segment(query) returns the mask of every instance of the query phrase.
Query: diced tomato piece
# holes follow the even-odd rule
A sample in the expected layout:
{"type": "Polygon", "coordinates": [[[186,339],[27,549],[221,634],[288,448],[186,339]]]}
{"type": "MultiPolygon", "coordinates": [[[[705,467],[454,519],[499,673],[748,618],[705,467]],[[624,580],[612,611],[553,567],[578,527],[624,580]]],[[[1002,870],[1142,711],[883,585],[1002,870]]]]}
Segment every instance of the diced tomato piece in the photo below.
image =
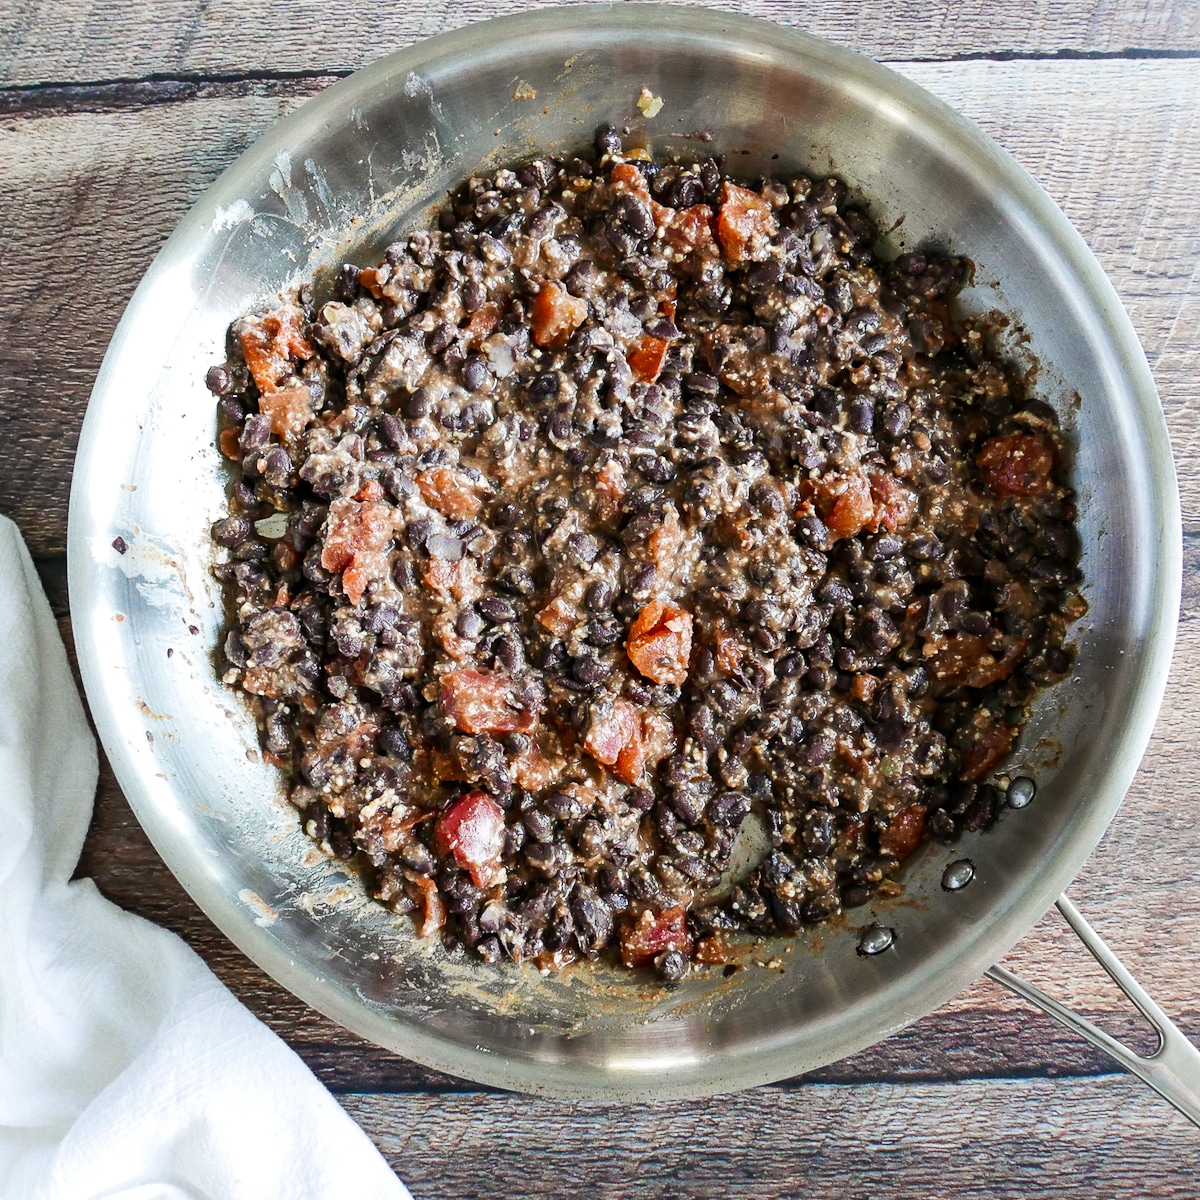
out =
{"type": "Polygon", "coordinates": [[[600,470],[597,475],[597,512],[602,520],[609,520],[618,513],[620,501],[627,491],[624,471],[620,464],[614,460],[610,460],[600,470]]]}
{"type": "Polygon", "coordinates": [[[531,732],[537,727],[538,712],[518,705],[516,698],[514,681],[507,676],[494,672],[464,668],[447,673],[441,680],[439,700],[443,710],[461,731],[472,734],[493,733],[531,732]]]}
{"type": "Polygon", "coordinates": [[[666,230],[666,241],[678,249],[690,252],[699,251],[703,254],[715,256],[717,249],[713,234],[714,215],[711,209],[706,205],[697,205],[676,210],[666,230]]]}
{"type": "Polygon", "coordinates": [[[417,475],[415,481],[425,502],[441,514],[453,520],[459,520],[476,516],[481,506],[481,501],[471,480],[460,472],[448,467],[436,467],[417,475]]]}
{"type": "Polygon", "coordinates": [[[639,785],[648,767],[654,767],[674,750],[674,729],[669,719],[660,713],[646,710],[641,713],[640,726],[634,738],[622,748],[612,772],[620,779],[631,785],[639,785]]]}
{"type": "Polygon", "coordinates": [[[740,646],[736,638],[721,625],[714,630],[715,662],[719,670],[726,674],[736,673],[740,668],[742,658],[740,646]]]}
{"type": "Polygon", "coordinates": [[[631,785],[639,785],[648,766],[656,765],[674,749],[674,730],[669,720],[662,715],[618,699],[609,706],[603,704],[593,707],[584,744],[587,751],[600,762],[611,769],[616,777],[631,785]]]}
{"type": "Polygon", "coordinates": [[[875,514],[875,505],[868,480],[859,472],[830,474],[816,483],[815,490],[818,510],[834,539],[853,537],[873,522],[875,514]]]}
{"type": "Polygon", "coordinates": [[[478,772],[469,774],[455,757],[435,747],[429,753],[429,772],[433,779],[439,783],[448,782],[466,782],[478,779],[478,772]]]}
{"type": "Polygon", "coordinates": [[[420,893],[419,901],[422,912],[422,918],[417,930],[418,936],[423,938],[431,936],[442,928],[446,921],[447,909],[435,882],[427,876],[418,875],[413,881],[420,893]]]}
{"type": "Polygon", "coordinates": [[[640,736],[642,710],[625,700],[617,699],[610,706],[601,704],[592,706],[584,747],[598,761],[607,766],[615,765],[622,751],[636,737],[640,736]]]}
{"type": "Polygon", "coordinates": [[[868,473],[869,487],[874,506],[872,525],[874,529],[883,528],[890,532],[910,523],[916,515],[916,499],[914,493],[895,477],[885,472],[874,471],[868,473]]]}
{"type": "Polygon", "coordinates": [[[669,340],[649,335],[644,335],[636,340],[627,353],[627,360],[637,381],[644,383],[653,383],[658,377],[670,345],[669,340]]]}
{"type": "Polygon", "coordinates": [[[313,417],[311,392],[303,384],[261,394],[259,404],[260,411],[270,419],[271,432],[285,440],[292,440],[305,430],[313,417]]]}
{"type": "Polygon", "coordinates": [[[357,282],[362,288],[366,290],[377,300],[383,297],[382,287],[379,281],[379,271],[374,268],[364,268],[359,271],[357,282]]]}
{"type": "Polygon", "coordinates": [[[669,502],[665,507],[662,522],[648,538],[647,545],[652,560],[665,577],[669,577],[676,569],[683,542],[683,534],[677,508],[669,502]]]}
{"type": "Polygon", "coordinates": [[[221,453],[224,457],[236,461],[240,461],[242,453],[239,441],[239,432],[237,428],[231,427],[223,430],[219,436],[218,445],[221,453]]]}
{"type": "Polygon", "coordinates": [[[650,195],[645,176],[632,163],[617,163],[611,168],[610,179],[614,192],[618,194],[632,194],[649,201],[650,195]]]}
{"type": "Polygon", "coordinates": [[[627,640],[627,652],[632,663],[642,675],[659,684],[668,683],[679,685],[686,681],[691,653],[693,617],[682,609],[655,599],[643,607],[634,622],[627,640]]]}
{"type": "Polygon", "coordinates": [[[709,965],[718,965],[726,963],[728,959],[727,948],[718,934],[712,934],[701,939],[696,943],[693,957],[696,962],[709,965]]]}
{"type": "Polygon", "coordinates": [[[504,810],[484,791],[473,791],[458,800],[438,818],[434,831],[434,847],[442,857],[452,854],[458,865],[469,872],[475,887],[482,887],[490,880],[502,854],[505,836],[504,810]]]}
{"type": "Polygon", "coordinates": [[[685,910],[678,906],[657,914],[649,910],[643,912],[636,923],[624,926],[620,931],[621,954],[624,965],[631,968],[648,964],[658,955],[668,949],[679,949],[690,956],[693,944],[693,939],[687,927],[685,910]]]}
{"type": "Polygon", "coordinates": [[[965,781],[977,781],[984,778],[993,771],[1010,751],[1019,733],[1019,727],[995,720],[976,732],[973,742],[964,753],[959,770],[959,778],[965,781]]]}
{"type": "Polygon", "coordinates": [[[577,608],[562,596],[554,596],[538,613],[536,618],[539,624],[559,638],[565,638],[579,619],[580,615],[577,608]]]}
{"type": "Polygon", "coordinates": [[[512,760],[510,770],[514,783],[519,787],[530,792],[538,792],[551,785],[559,775],[559,769],[534,746],[524,754],[512,760]]]}
{"type": "Polygon", "coordinates": [[[880,847],[882,852],[902,861],[914,852],[924,836],[926,809],[924,805],[915,804],[903,810],[891,818],[887,827],[880,835],[880,847]]]}
{"type": "Polygon", "coordinates": [[[1055,461],[1053,444],[1047,436],[1041,433],[1030,433],[998,436],[985,441],[975,459],[985,483],[996,495],[1027,496],[1047,493],[1053,486],[1052,474],[1055,461]]]}
{"type": "Polygon", "coordinates": [[[574,332],[587,319],[588,309],[586,301],[573,296],[559,282],[545,282],[531,304],[532,338],[537,345],[544,348],[562,348],[574,332]]]}
{"type": "Polygon", "coordinates": [[[392,535],[392,509],[388,504],[375,501],[365,503],[347,499],[337,499],[330,506],[321,558],[322,567],[330,571],[342,571],[344,591],[352,604],[357,604],[370,581],[385,578],[389,565],[386,550],[392,535]]]}
{"type": "Polygon", "coordinates": [[[726,182],[723,186],[717,221],[717,236],[726,257],[732,263],[737,264],[748,261],[760,261],[768,255],[770,238],[777,232],[778,227],[771,205],[756,193],[748,189],[726,182]]]}
{"type": "Polygon", "coordinates": [[[240,340],[246,364],[259,390],[263,394],[277,390],[281,384],[294,374],[290,356],[306,360],[313,356],[313,348],[303,334],[304,313],[294,305],[286,305],[262,318],[241,333],[240,340]]]}
{"type": "Polygon", "coordinates": [[[1002,653],[998,656],[983,637],[956,633],[953,637],[927,642],[925,653],[925,663],[938,681],[973,688],[985,688],[1010,676],[1027,647],[1027,639],[1007,638],[1002,653]]]}
{"type": "Polygon", "coordinates": [[[475,348],[496,329],[499,323],[501,311],[498,305],[488,303],[483,305],[471,315],[463,328],[469,345],[475,348]]]}
{"type": "Polygon", "coordinates": [[[425,587],[444,596],[449,596],[461,603],[468,603],[478,598],[482,591],[481,575],[474,561],[468,557],[455,562],[431,557],[423,570],[423,580],[425,587]]]}
{"type": "Polygon", "coordinates": [[[297,305],[286,305],[263,318],[262,325],[264,329],[275,341],[276,345],[299,359],[306,360],[313,357],[314,349],[303,334],[304,313],[297,305]]]}
{"type": "Polygon", "coordinates": [[[854,674],[851,694],[856,700],[869,705],[873,700],[880,682],[876,676],[868,673],[854,674]]]}

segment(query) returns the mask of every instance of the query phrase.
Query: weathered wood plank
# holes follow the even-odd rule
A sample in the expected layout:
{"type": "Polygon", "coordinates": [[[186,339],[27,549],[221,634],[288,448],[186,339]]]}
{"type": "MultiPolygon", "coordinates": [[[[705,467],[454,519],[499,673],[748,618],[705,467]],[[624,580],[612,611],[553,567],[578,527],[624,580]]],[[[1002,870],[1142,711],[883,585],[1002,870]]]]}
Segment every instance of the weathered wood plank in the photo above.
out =
{"type": "Polygon", "coordinates": [[[344,1096],[341,1103],[359,1121],[418,1200],[452,1197],[658,1198],[701,1200],[862,1200],[877,1196],[924,1200],[936,1196],[983,1200],[1037,1196],[1061,1198],[1193,1198],[1200,1161],[1200,1137],[1192,1126],[1141,1085],[1125,1076],[1073,1081],[995,1081],[946,1085],[807,1086],[794,1090],[768,1089],[691,1104],[651,1105],[564,1104],[502,1095],[381,1097],[344,1096]]]}
{"type": "MultiPolygon", "coordinates": [[[[27,0],[0,16],[0,84],[9,85],[204,74],[228,77],[256,71],[278,73],[353,69],[418,39],[497,14],[493,0],[425,0],[403,5],[356,5],[339,9],[333,20],[328,6],[313,0],[173,0],[151,7],[129,0],[27,0]]],[[[1117,54],[1134,50],[1173,52],[1200,50],[1200,11],[1188,0],[1048,0],[1030,5],[977,0],[883,3],[878,0],[745,0],[729,7],[837,41],[884,60],[938,59],[992,55],[1117,54]]],[[[520,1],[503,6],[505,12],[546,7],[545,3],[520,1]]]]}
{"type": "MultiPolygon", "coordinates": [[[[261,86],[245,94],[206,93],[159,106],[61,115],[36,111],[0,121],[0,160],[9,164],[6,190],[0,197],[0,268],[9,284],[0,295],[0,418],[5,422],[11,458],[0,482],[0,510],[17,519],[36,554],[63,553],[71,460],[90,387],[122,307],[162,241],[208,182],[280,114],[320,86],[309,79],[280,90],[261,86]],[[79,294],[87,296],[86,320],[75,307],[79,294]]],[[[1200,371],[1200,224],[1195,221],[1195,196],[1200,194],[1200,95],[1193,62],[907,63],[904,72],[950,101],[1000,139],[1062,204],[1094,248],[1133,315],[1155,371],[1179,457],[1185,520],[1200,529],[1200,422],[1196,418],[1194,381],[1200,371]]]]}
{"type": "Polygon", "coordinates": [[[0,120],[0,159],[6,163],[8,186],[0,197],[0,270],[7,282],[0,300],[0,316],[6,331],[0,350],[0,415],[12,456],[0,480],[0,510],[17,520],[35,555],[65,551],[65,517],[74,452],[87,400],[106,347],[128,299],[163,241],[194,201],[219,173],[278,117],[320,87],[314,83],[285,95],[265,94],[189,100],[149,110],[0,120]]]}

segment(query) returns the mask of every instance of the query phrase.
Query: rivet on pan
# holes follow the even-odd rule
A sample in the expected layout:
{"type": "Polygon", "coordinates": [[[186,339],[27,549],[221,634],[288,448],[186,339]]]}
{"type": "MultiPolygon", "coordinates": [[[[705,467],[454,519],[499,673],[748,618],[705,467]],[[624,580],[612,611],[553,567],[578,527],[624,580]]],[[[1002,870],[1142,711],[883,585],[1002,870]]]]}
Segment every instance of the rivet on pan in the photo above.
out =
{"type": "Polygon", "coordinates": [[[951,863],[944,870],[941,882],[942,889],[949,891],[957,891],[967,886],[975,878],[975,868],[970,859],[962,859],[951,863]]]}
{"type": "Polygon", "coordinates": [[[857,952],[861,955],[876,955],[882,953],[892,947],[895,939],[895,933],[893,929],[876,925],[872,925],[863,931],[858,941],[857,952]]]}
{"type": "Polygon", "coordinates": [[[1036,784],[1030,777],[1020,776],[1012,780],[1007,789],[1006,800],[1008,807],[1015,809],[1021,809],[1029,805],[1033,799],[1036,792],[1036,784]]]}

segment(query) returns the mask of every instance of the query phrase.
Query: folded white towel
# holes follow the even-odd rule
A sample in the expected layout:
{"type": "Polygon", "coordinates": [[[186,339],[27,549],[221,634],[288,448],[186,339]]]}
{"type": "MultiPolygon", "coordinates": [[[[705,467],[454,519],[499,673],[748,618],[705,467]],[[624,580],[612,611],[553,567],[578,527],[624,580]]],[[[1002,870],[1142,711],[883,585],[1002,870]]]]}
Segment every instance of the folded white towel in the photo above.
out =
{"type": "Polygon", "coordinates": [[[105,901],[90,880],[70,881],[89,823],[97,775],[96,752],[48,604],[16,526],[0,517],[0,1196],[8,1200],[341,1200],[406,1200],[408,1195],[373,1145],[293,1052],[239,1003],[180,938],[105,901]]]}

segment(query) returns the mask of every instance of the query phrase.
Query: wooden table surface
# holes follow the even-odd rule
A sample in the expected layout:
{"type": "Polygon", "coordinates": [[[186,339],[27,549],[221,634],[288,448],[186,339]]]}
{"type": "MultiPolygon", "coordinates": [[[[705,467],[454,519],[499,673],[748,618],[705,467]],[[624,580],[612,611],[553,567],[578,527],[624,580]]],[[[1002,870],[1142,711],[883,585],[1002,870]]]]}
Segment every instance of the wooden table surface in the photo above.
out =
{"type": "MultiPolygon", "coordinates": [[[[562,1104],[485,1091],[372,1048],[307,1008],[255,968],[213,928],[160,862],[105,769],[82,867],[114,901],[180,933],[254,1012],[291,1044],[371,1135],[417,1197],[536,1196],[755,1197],[1193,1197],[1200,1193],[1200,1132],[1107,1059],[985,980],[889,1041],[807,1077],[700,1103],[647,1105],[562,1104]]],[[[1200,1036],[1200,743],[1200,265],[1200,4],[1195,0],[753,0],[728,6],[803,28],[879,58],[950,102],[1009,149],[1067,212],[1108,271],[1140,334],[1159,387],[1179,467],[1185,537],[1184,595],[1174,669],[1154,738],[1127,801],[1071,893],[1131,969],[1192,1036],[1200,1036]]],[[[279,116],[347,72],[421,37],[527,4],[490,0],[323,3],[305,0],[0,0],[0,429],[5,437],[0,509],[20,524],[69,639],[64,560],[71,461],[92,382],[123,306],[160,245],[205,186],[279,116]]],[[[1006,961],[1122,1034],[1136,1035],[1137,1023],[1053,917],[1047,917],[1006,961]]]]}

